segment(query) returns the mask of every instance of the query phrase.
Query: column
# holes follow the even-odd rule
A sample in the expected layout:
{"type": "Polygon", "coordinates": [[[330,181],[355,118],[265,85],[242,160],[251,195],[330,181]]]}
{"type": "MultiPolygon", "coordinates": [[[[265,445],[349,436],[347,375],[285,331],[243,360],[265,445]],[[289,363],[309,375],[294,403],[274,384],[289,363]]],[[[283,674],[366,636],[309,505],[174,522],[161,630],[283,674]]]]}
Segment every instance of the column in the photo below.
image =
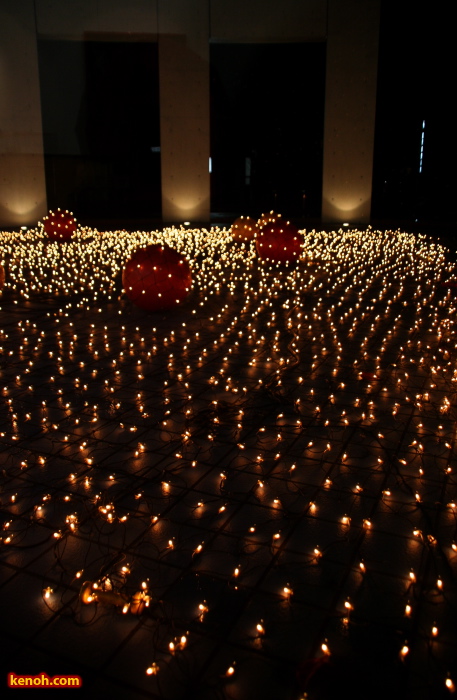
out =
{"type": "Polygon", "coordinates": [[[210,182],[209,171],[210,139],[209,90],[209,0],[158,0],[160,110],[161,166],[162,192],[162,217],[165,222],[199,221],[206,222],[210,217],[210,182]]]}
{"type": "Polygon", "coordinates": [[[324,137],[323,189],[322,218],[324,222],[353,222],[368,224],[370,220],[371,206],[378,53],[380,0],[329,0],[328,10],[327,61],[324,137]]]}
{"type": "Polygon", "coordinates": [[[2,0],[0,7],[0,226],[15,227],[22,225],[35,225],[47,210],[41,112],[36,31],[33,0],[2,0]]]}

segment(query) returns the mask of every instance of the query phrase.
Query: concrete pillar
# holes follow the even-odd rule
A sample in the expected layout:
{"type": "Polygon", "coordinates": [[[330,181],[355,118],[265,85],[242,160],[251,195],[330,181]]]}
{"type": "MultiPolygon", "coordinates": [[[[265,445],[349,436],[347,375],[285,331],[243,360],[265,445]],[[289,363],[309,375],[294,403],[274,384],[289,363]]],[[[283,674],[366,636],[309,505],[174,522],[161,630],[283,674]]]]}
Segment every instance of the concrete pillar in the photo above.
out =
{"type": "Polygon", "coordinates": [[[47,210],[42,128],[37,46],[34,6],[33,0],[2,0],[0,6],[0,226],[11,227],[22,225],[35,225],[47,210]]]}
{"type": "Polygon", "coordinates": [[[162,193],[162,217],[165,222],[198,221],[207,222],[210,217],[210,188],[209,165],[210,143],[209,88],[209,0],[158,0],[160,111],[161,165],[162,193]]]}
{"type": "Polygon", "coordinates": [[[322,218],[324,222],[354,222],[366,224],[370,222],[371,204],[378,54],[380,0],[329,0],[328,10],[327,63],[325,110],[322,218]]]}

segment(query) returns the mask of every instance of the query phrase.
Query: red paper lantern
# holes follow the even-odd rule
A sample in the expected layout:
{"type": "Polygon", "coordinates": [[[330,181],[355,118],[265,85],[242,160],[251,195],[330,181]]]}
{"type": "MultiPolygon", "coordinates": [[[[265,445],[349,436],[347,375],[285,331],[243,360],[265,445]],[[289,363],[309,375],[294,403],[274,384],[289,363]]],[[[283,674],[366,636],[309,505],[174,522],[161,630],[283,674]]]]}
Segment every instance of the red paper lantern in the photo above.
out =
{"type": "Polygon", "coordinates": [[[77,229],[77,224],[76,220],[71,212],[59,210],[58,208],[57,211],[50,211],[48,215],[43,220],[44,231],[52,241],[58,241],[62,242],[70,240],[77,229]]]}
{"type": "Polygon", "coordinates": [[[129,299],[140,308],[146,311],[158,311],[172,308],[185,299],[192,284],[191,270],[188,262],[180,253],[165,245],[154,244],[137,250],[126,263],[122,275],[122,281],[124,289],[129,299]]]}
{"type": "Polygon", "coordinates": [[[263,259],[278,263],[290,262],[298,259],[301,251],[301,244],[300,235],[297,227],[289,222],[276,221],[266,224],[259,232],[256,239],[256,247],[259,257],[263,259]]]}
{"type": "Polygon", "coordinates": [[[5,283],[5,269],[1,264],[0,266],[0,292],[3,288],[5,283]]]}
{"type": "Polygon", "coordinates": [[[258,229],[257,224],[251,217],[247,216],[241,216],[234,222],[231,228],[233,239],[237,241],[244,242],[252,240],[255,236],[258,229]]]}

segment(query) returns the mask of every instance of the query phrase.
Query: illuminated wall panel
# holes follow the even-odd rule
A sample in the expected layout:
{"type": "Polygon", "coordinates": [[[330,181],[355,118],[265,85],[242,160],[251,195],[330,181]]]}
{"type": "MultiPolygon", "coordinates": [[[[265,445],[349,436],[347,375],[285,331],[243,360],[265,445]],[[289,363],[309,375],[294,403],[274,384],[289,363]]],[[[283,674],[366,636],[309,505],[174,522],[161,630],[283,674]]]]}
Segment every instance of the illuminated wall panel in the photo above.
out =
{"type": "Polygon", "coordinates": [[[32,0],[25,0],[19,3],[14,0],[2,0],[0,7],[0,184],[0,223],[4,226],[12,226],[32,224],[46,212],[46,196],[37,52],[35,25],[34,4],[32,0]]]}
{"type": "Polygon", "coordinates": [[[200,0],[190,3],[186,0],[160,0],[159,5],[159,63],[160,109],[161,164],[162,180],[162,215],[164,221],[208,221],[210,212],[209,145],[209,10],[207,0],[200,0]]]}
{"type": "Polygon", "coordinates": [[[376,97],[380,0],[352,0],[342,3],[337,0],[330,0],[328,15],[327,60],[324,137],[323,197],[322,218],[328,222],[353,222],[368,223],[370,219],[371,204],[376,97]]]}

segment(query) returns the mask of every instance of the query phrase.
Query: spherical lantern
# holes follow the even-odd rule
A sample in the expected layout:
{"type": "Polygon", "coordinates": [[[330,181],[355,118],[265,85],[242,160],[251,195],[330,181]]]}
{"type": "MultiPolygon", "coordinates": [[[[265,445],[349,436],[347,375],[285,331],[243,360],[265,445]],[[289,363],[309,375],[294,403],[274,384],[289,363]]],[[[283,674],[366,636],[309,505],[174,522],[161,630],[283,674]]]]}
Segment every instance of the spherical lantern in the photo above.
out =
{"type": "Polygon", "coordinates": [[[155,311],[166,310],[174,307],[185,299],[191,286],[192,281],[191,270],[188,262],[180,253],[165,245],[154,244],[137,250],[125,264],[122,276],[123,287],[128,297],[136,306],[146,311],[155,311]]]}
{"type": "Polygon", "coordinates": [[[261,214],[260,218],[258,220],[257,224],[258,228],[262,228],[263,227],[269,223],[275,222],[281,218],[281,214],[277,213],[272,210],[269,213],[265,214],[266,213],[261,214]]]}
{"type": "Polygon", "coordinates": [[[249,241],[253,239],[257,231],[257,223],[251,217],[247,216],[240,216],[232,225],[231,230],[234,240],[238,241],[243,242],[249,241]]]}
{"type": "Polygon", "coordinates": [[[279,263],[291,262],[299,258],[301,250],[301,244],[300,235],[297,227],[289,222],[276,221],[265,225],[259,232],[256,239],[256,248],[259,257],[272,262],[279,263]]]}
{"type": "Polygon", "coordinates": [[[44,231],[48,236],[50,240],[55,241],[64,242],[70,240],[77,229],[77,223],[72,213],[66,210],[64,211],[57,209],[57,211],[50,211],[48,216],[44,217],[43,222],[44,231]]]}

